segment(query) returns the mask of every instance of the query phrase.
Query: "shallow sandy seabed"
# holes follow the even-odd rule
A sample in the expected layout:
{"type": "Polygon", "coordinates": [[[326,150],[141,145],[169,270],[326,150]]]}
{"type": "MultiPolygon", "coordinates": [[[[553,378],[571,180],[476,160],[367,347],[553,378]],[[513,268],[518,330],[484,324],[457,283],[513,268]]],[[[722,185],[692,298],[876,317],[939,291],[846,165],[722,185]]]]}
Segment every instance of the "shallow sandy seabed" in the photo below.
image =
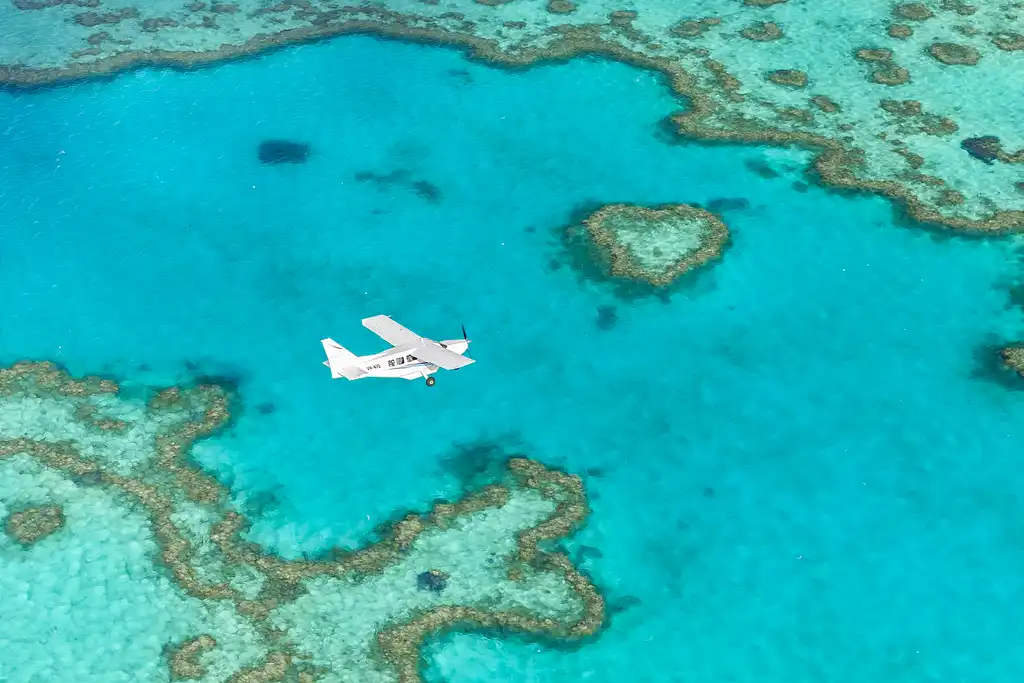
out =
{"type": "Polygon", "coordinates": [[[918,2],[831,3],[826,11],[810,0],[745,1],[653,0],[389,0],[344,4],[323,0],[242,0],[210,3],[199,0],[6,0],[0,15],[6,34],[0,45],[0,80],[17,87],[50,83],[147,64],[193,66],[323,37],[360,32],[467,47],[475,57],[511,67],[582,54],[598,54],[665,72],[677,92],[689,97],[691,107],[672,118],[683,135],[698,139],[806,146],[821,151],[810,174],[828,185],[879,192],[903,203],[916,219],[965,230],[1013,230],[1024,227],[1024,113],[1024,92],[1018,75],[1024,71],[1024,2],[969,3],[950,0],[918,2]],[[967,153],[962,141],[985,136],[998,137],[1002,152],[996,159],[980,159],[967,153]]]}
{"type": "MultiPolygon", "coordinates": [[[[444,629],[508,629],[560,640],[577,640],[596,634],[604,623],[604,599],[563,553],[539,551],[538,542],[571,534],[589,515],[581,480],[524,458],[510,459],[505,478],[453,503],[438,503],[425,515],[410,513],[379,530],[381,540],[360,549],[302,561],[285,561],[242,539],[249,522],[233,510],[228,491],[187,460],[190,444],[227,423],[230,398],[217,386],[167,389],[144,401],[121,398],[115,384],[94,379],[75,380],[49,364],[22,363],[0,371],[0,518],[9,520],[0,536],[0,600],[16,602],[25,595],[9,589],[25,584],[42,595],[57,581],[68,605],[80,604],[82,595],[104,590],[83,574],[68,586],[53,577],[83,555],[106,559],[120,574],[97,579],[149,591],[145,606],[173,624],[174,639],[156,644],[151,671],[202,681],[409,682],[420,681],[420,648],[425,638],[444,629]],[[158,564],[147,569],[129,566],[142,557],[158,564]],[[157,576],[162,589],[147,589],[145,576],[157,576]]],[[[46,652],[15,648],[4,653],[7,663],[22,671],[36,667],[41,680],[53,675],[46,652]]],[[[76,664],[115,680],[115,662],[91,661],[76,664]]],[[[51,640],[75,636],[56,614],[47,625],[51,640]]],[[[145,619],[135,622],[136,640],[148,642],[159,636],[136,631],[157,628],[145,619]]],[[[99,631],[113,642],[121,630],[116,626],[99,631]]],[[[114,598],[98,610],[117,609],[114,598]]],[[[14,615],[37,617],[28,607],[14,615]]],[[[116,624],[117,615],[98,616],[116,624]]],[[[71,623],[86,617],[72,612],[71,623]]]]}

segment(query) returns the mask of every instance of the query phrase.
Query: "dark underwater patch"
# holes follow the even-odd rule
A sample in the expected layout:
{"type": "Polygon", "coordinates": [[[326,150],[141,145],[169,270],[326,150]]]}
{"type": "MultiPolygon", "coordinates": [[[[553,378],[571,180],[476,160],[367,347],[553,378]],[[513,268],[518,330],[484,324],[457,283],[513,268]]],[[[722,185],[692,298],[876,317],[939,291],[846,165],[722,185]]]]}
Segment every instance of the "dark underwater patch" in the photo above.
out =
{"type": "Polygon", "coordinates": [[[609,600],[607,604],[607,608],[609,616],[614,616],[622,613],[630,609],[640,606],[642,602],[638,597],[627,595],[622,597],[609,600]]]}
{"type": "Polygon", "coordinates": [[[386,173],[377,173],[369,170],[356,172],[353,177],[357,182],[366,183],[371,183],[379,187],[387,187],[399,183],[403,183],[411,176],[411,172],[407,169],[399,168],[386,173]]]}
{"type": "Polygon", "coordinates": [[[384,173],[379,173],[368,170],[358,172],[354,174],[354,179],[358,182],[372,184],[382,189],[394,186],[403,186],[412,191],[419,197],[433,204],[440,202],[442,194],[440,188],[432,182],[422,179],[413,179],[411,170],[400,168],[384,173]]]}
{"type": "Polygon", "coordinates": [[[412,183],[412,187],[415,193],[420,197],[431,203],[439,203],[441,196],[441,192],[439,188],[431,182],[424,180],[417,180],[412,183]]]}
{"type": "Polygon", "coordinates": [[[713,212],[736,211],[749,209],[751,205],[749,201],[745,198],[715,198],[707,202],[707,210],[713,212]]]}
{"type": "Polygon", "coordinates": [[[287,163],[298,164],[307,162],[311,147],[305,143],[301,143],[284,140],[265,140],[258,146],[258,157],[261,164],[269,165],[287,163]]]}
{"type": "Polygon", "coordinates": [[[450,69],[446,72],[448,76],[461,82],[462,84],[467,85],[472,84],[474,81],[472,74],[466,69],[450,69]]]}
{"type": "Polygon", "coordinates": [[[749,159],[744,161],[746,168],[762,178],[769,179],[777,178],[781,175],[762,160],[749,159]]]}
{"type": "Polygon", "coordinates": [[[447,586],[447,579],[444,574],[433,570],[429,570],[420,573],[417,577],[417,588],[420,590],[425,590],[440,594],[447,586]]]}
{"type": "Polygon", "coordinates": [[[616,325],[618,321],[617,307],[609,305],[602,305],[597,307],[597,316],[596,325],[600,330],[605,331],[613,329],[616,325]]]}
{"type": "Polygon", "coordinates": [[[990,165],[998,158],[1001,147],[1001,143],[999,138],[995,136],[980,136],[982,137],[968,138],[963,140],[960,145],[963,150],[967,152],[969,156],[990,165]]]}
{"type": "Polygon", "coordinates": [[[467,443],[455,443],[448,454],[440,458],[439,463],[443,472],[457,480],[464,491],[476,490],[503,477],[508,460],[519,453],[519,443],[514,434],[494,439],[482,439],[467,443]]]}

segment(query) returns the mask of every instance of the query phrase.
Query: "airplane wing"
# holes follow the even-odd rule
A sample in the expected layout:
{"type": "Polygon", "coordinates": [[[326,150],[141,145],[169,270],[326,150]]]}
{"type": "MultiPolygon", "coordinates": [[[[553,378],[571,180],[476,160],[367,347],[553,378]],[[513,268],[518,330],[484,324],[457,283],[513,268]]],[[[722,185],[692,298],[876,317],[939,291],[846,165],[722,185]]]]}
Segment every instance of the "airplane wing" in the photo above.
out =
{"type": "Polygon", "coordinates": [[[460,368],[473,363],[475,361],[462,355],[446,349],[438,345],[430,344],[423,344],[415,347],[412,352],[417,359],[431,363],[441,368],[448,370],[452,370],[460,368]]]}
{"type": "Polygon", "coordinates": [[[392,346],[399,346],[405,344],[415,344],[420,342],[420,337],[408,329],[396,322],[386,315],[378,315],[361,320],[362,324],[392,346]]]}

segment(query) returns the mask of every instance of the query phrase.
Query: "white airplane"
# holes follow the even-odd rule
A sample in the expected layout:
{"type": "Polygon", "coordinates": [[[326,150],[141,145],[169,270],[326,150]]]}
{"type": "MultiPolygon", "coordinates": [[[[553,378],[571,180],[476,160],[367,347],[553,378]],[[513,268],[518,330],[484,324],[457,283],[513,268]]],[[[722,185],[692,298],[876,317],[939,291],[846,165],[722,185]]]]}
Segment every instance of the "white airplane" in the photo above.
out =
{"type": "Polygon", "coordinates": [[[362,319],[362,324],[394,347],[373,355],[357,356],[330,338],[320,340],[329,359],[322,364],[330,368],[333,379],[343,378],[354,380],[375,377],[401,378],[410,380],[424,377],[427,386],[435,386],[436,378],[430,376],[440,368],[453,370],[472,364],[474,360],[463,355],[468,350],[469,342],[463,326],[463,339],[449,340],[438,342],[419,336],[384,314],[362,319]]]}

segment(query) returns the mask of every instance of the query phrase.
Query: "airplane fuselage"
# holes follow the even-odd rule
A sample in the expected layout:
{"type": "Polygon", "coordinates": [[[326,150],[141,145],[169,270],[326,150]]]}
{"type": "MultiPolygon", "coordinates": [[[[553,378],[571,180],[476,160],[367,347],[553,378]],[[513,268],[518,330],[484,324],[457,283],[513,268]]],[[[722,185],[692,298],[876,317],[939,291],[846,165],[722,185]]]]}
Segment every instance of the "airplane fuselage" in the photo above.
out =
{"type": "MultiPolygon", "coordinates": [[[[409,379],[423,378],[437,372],[438,366],[416,358],[416,346],[411,344],[404,344],[373,355],[359,356],[353,365],[363,370],[366,374],[356,378],[361,379],[372,377],[387,377],[409,379]]],[[[465,352],[468,346],[467,342],[461,339],[438,342],[445,348],[461,355],[465,352]]]]}

